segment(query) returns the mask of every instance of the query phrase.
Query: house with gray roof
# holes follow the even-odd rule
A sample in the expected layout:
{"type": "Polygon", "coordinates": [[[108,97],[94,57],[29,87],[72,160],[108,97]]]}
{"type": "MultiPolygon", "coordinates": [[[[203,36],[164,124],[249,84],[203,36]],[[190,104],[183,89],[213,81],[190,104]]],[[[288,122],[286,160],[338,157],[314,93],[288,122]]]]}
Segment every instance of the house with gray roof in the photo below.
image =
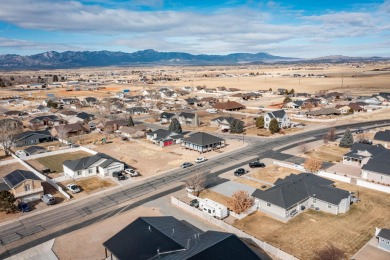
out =
{"type": "Polygon", "coordinates": [[[166,130],[167,129],[160,129],[153,131],[146,134],[146,138],[151,141],[155,144],[163,147],[175,144],[181,143],[183,139],[184,135],[180,134],[166,130]]]}
{"type": "Polygon", "coordinates": [[[116,171],[120,171],[124,170],[124,163],[114,158],[102,153],[98,153],[91,156],[85,157],[78,159],[65,161],[63,164],[64,175],[74,179],[79,178],[92,176],[97,175],[101,177],[105,177],[109,176],[116,171]]]}
{"type": "Polygon", "coordinates": [[[309,208],[326,212],[337,215],[341,213],[345,213],[349,210],[351,202],[351,194],[347,191],[341,189],[335,188],[332,181],[310,173],[301,173],[297,175],[292,174],[283,179],[279,179],[275,182],[273,187],[264,191],[256,189],[252,194],[255,199],[255,203],[260,211],[285,221],[289,220],[297,214],[309,208]]]}
{"type": "Polygon", "coordinates": [[[376,238],[378,238],[378,248],[385,250],[390,252],[390,229],[384,228],[380,228],[382,229],[377,228],[376,231],[376,238]]]}
{"type": "Polygon", "coordinates": [[[48,130],[43,130],[41,131],[28,131],[20,133],[15,139],[14,144],[15,147],[19,147],[23,146],[34,145],[46,142],[50,142],[54,140],[53,136],[51,134],[48,130]]]}
{"type": "Polygon", "coordinates": [[[288,108],[297,109],[301,109],[304,104],[304,101],[300,100],[294,100],[296,101],[292,101],[285,104],[284,107],[288,108]]]}
{"type": "Polygon", "coordinates": [[[126,108],[126,113],[134,115],[147,114],[148,112],[148,108],[142,107],[133,107],[129,108],[126,108]]]}
{"type": "Polygon", "coordinates": [[[390,148],[390,130],[385,130],[383,131],[379,131],[375,133],[373,140],[374,138],[375,143],[382,144],[384,147],[389,148],[390,148]]]}
{"type": "Polygon", "coordinates": [[[24,151],[28,156],[38,154],[47,152],[47,151],[44,147],[38,146],[31,146],[25,149],[24,150],[24,151]]]}
{"type": "Polygon", "coordinates": [[[225,129],[230,129],[230,124],[235,120],[237,120],[242,121],[233,117],[227,117],[222,116],[215,118],[211,120],[210,121],[210,126],[212,126],[217,127],[222,130],[225,129]]]}
{"type": "Polygon", "coordinates": [[[275,118],[276,119],[278,123],[280,128],[287,128],[291,126],[291,123],[289,118],[285,110],[281,109],[281,110],[274,111],[266,113],[264,116],[264,128],[269,129],[270,124],[271,120],[275,118]]]}
{"type": "Polygon", "coordinates": [[[160,114],[160,117],[161,123],[170,123],[172,119],[177,115],[173,113],[164,112],[160,114]]]}
{"type": "Polygon", "coordinates": [[[382,145],[373,145],[361,143],[353,143],[353,144],[350,149],[350,151],[343,155],[343,164],[353,165],[356,166],[361,167],[369,161],[369,159],[375,157],[375,155],[379,154],[386,150],[382,145]]]}
{"type": "Polygon", "coordinates": [[[199,126],[200,122],[198,115],[196,113],[184,112],[183,112],[178,115],[178,121],[179,121],[181,125],[193,127],[195,127],[199,126]]]}
{"type": "Polygon", "coordinates": [[[187,149],[189,149],[197,151],[200,153],[211,151],[222,148],[226,145],[225,139],[202,132],[198,132],[193,134],[192,134],[188,137],[183,139],[182,146],[183,147],[187,149]]]}
{"type": "Polygon", "coordinates": [[[362,170],[361,177],[364,179],[375,182],[387,185],[390,185],[390,150],[386,149],[385,148],[382,152],[374,154],[361,168],[362,170]]]}
{"type": "Polygon", "coordinates": [[[16,199],[24,202],[28,202],[32,201],[39,200],[43,194],[42,180],[32,172],[18,169],[13,171],[5,176],[1,182],[0,180],[0,190],[8,190],[13,194],[16,199]]]}

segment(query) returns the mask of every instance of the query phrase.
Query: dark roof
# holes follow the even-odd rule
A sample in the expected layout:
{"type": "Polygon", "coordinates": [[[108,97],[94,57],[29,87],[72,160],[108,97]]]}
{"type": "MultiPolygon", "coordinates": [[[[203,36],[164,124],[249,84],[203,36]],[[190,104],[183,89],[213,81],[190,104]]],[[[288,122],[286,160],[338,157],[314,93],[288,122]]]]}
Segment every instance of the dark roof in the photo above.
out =
{"type": "Polygon", "coordinates": [[[58,125],[53,127],[58,131],[56,132],[58,132],[63,130],[65,133],[69,133],[75,131],[81,131],[88,132],[88,128],[87,130],[82,124],[78,123],[72,123],[74,124],[58,125]]]}
{"type": "Polygon", "coordinates": [[[147,112],[148,110],[147,108],[141,107],[130,107],[132,108],[127,108],[126,111],[131,112],[147,112]]]}
{"type": "Polygon", "coordinates": [[[73,171],[83,170],[88,168],[92,165],[98,161],[103,158],[106,159],[100,166],[104,168],[114,162],[120,162],[120,161],[105,154],[101,153],[94,154],[96,155],[80,158],[81,159],[72,160],[68,160],[63,163],[63,165],[73,171]]]}
{"type": "Polygon", "coordinates": [[[310,111],[306,112],[306,114],[315,116],[326,115],[340,115],[341,113],[340,111],[334,108],[320,108],[322,109],[310,111]]]}
{"type": "Polygon", "coordinates": [[[224,140],[224,139],[211,135],[207,133],[202,132],[198,132],[191,135],[187,138],[184,138],[183,141],[186,142],[187,142],[201,146],[207,145],[219,142],[224,140]]]}
{"type": "Polygon", "coordinates": [[[29,179],[36,180],[40,180],[34,173],[30,171],[20,170],[15,170],[7,175],[3,178],[6,184],[11,188],[13,188],[24,181],[29,179]]]}
{"type": "Polygon", "coordinates": [[[283,118],[286,114],[285,110],[281,109],[281,110],[274,111],[266,113],[268,114],[270,118],[283,118]]]}
{"type": "Polygon", "coordinates": [[[200,101],[196,98],[189,98],[187,99],[183,99],[189,104],[196,103],[200,101]]]}
{"type": "Polygon", "coordinates": [[[377,237],[386,238],[384,239],[390,240],[390,229],[382,228],[378,234],[377,237]]]}
{"type": "Polygon", "coordinates": [[[39,121],[41,121],[45,119],[48,119],[52,121],[57,121],[61,119],[56,115],[47,115],[45,116],[38,116],[30,120],[29,122],[32,123],[39,121]]]}
{"type": "Polygon", "coordinates": [[[226,117],[220,116],[222,117],[218,117],[211,120],[212,121],[218,121],[220,122],[226,120],[229,124],[236,119],[233,117],[226,117]]]}
{"type": "Polygon", "coordinates": [[[219,102],[215,103],[213,107],[217,109],[225,109],[223,110],[238,109],[245,108],[245,106],[237,102],[233,101],[229,101],[225,102],[219,102]]]}
{"type": "Polygon", "coordinates": [[[383,141],[388,142],[390,142],[390,130],[386,130],[384,131],[379,131],[375,134],[374,139],[375,140],[383,141]]]}
{"type": "Polygon", "coordinates": [[[98,100],[94,97],[87,97],[86,96],[85,101],[89,103],[91,102],[95,102],[98,100]]]}
{"type": "Polygon", "coordinates": [[[183,136],[184,135],[180,134],[166,130],[167,129],[158,129],[152,132],[147,133],[148,136],[153,136],[153,139],[160,140],[165,139],[169,137],[169,138],[176,139],[183,138],[183,136]],[[155,136],[156,134],[156,137],[154,137],[155,136]]]}
{"type": "Polygon", "coordinates": [[[273,187],[265,191],[255,190],[252,194],[252,196],[278,206],[282,208],[287,209],[297,204],[297,203],[310,197],[314,197],[326,202],[336,205],[338,205],[341,200],[349,196],[349,192],[347,191],[330,186],[334,182],[310,173],[303,173],[296,175],[292,174],[283,179],[278,179],[273,187]]]}
{"type": "Polygon", "coordinates": [[[116,125],[119,126],[126,126],[128,125],[128,121],[120,119],[116,120],[114,120],[106,122],[104,126],[104,127],[108,127],[116,125]]]}
{"type": "Polygon", "coordinates": [[[0,191],[6,190],[7,191],[11,190],[10,189],[10,188],[6,183],[1,180],[0,181],[0,191]]]}
{"type": "Polygon", "coordinates": [[[203,232],[192,227],[170,216],[162,217],[141,217],[134,221],[104,243],[103,244],[116,258],[121,259],[175,259],[179,260],[186,259],[219,259],[223,260],[236,259],[260,259],[252,250],[235,235],[227,233],[212,231],[203,232]]]}
{"type": "Polygon", "coordinates": [[[29,155],[31,155],[35,153],[36,152],[44,152],[48,151],[43,147],[37,146],[31,146],[23,150],[29,155]]]}
{"type": "Polygon", "coordinates": [[[28,131],[20,133],[15,139],[16,141],[20,141],[22,140],[26,141],[35,140],[41,138],[53,137],[47,129],[46,130],[38,131],[28,131]]]}
{"type": "Polygon", "coordinates": [[[61,111],[60,114],[68,116],[75,115],[79,112],[71,110],[67,110],[65,111],[61,111]]]}
{"type": "Polygon", "coordinates": [[[374,157],[379,154],[386,151],[387,149],[381,145],[380,144],[374,145],[367,144],[361,143],[353,143],[348,153],[344,154],[344,156],[353,157],[351,158],[370,157],[374,157]],[[368,152],[368,154],[363,154],[360,152],[368,152]]]}
{"type": "Polygon", "coordinates": [[[77,114],[77,117],[81,119],[85,119],[83,120],[93,118],[94,116],[95,115],[91,114],[85,112],[81,112],[77,114]]]}
{"type": "Polygon", "coordinates": [[[194,118],[195,117],[195,113],[194,113],[183,112],[179,114],[179,117],[190,118],[194,118]]]}
{"type": "Polygon", "coordinates": [[[390,155],[390,150],[385,149],[385,150],[378,154],[376,154],[368,160],[368,162],[362,166],[362,170],[365,170],[382,174],[390,176],[390,159],[389,161],[390,155]]]}
{"type": "Polygon", "coordinates": [[[164,118],[169,119],[175,116],[175,114],[173,113],[164,112],[160,114],[160,118],[164,118]]]}

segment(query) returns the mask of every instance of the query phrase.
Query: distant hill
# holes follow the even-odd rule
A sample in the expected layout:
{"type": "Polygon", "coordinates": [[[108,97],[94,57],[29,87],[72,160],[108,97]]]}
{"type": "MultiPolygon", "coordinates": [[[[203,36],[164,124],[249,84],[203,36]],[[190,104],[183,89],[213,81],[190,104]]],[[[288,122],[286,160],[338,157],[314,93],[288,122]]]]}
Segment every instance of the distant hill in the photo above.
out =
{"type": "Polygon", "coordinates": [[[193,55],[188,53],[178,52],[159,52],[150,49],[131,53],[104,51],[73,51],[59,52],[51,51],[28,56],[23,56],[10,54],[4,55],[0,55],[0,69],[4,70],[17,69],[48,69],[67,68],[90,67],[117,66],[131,66],[154,65],[228,65],[251,64],[280,63],[296,63],[327,62],[331,63],[352,62],[375,61],[385,60],[385,58],[377,57],[366,58],[339,56],[339,55],[316,58],[317,59],[305,59],[275,56],[267,53],[258,53],[254,54],[248,53],[234,53],[226,55],[193,55]]]}

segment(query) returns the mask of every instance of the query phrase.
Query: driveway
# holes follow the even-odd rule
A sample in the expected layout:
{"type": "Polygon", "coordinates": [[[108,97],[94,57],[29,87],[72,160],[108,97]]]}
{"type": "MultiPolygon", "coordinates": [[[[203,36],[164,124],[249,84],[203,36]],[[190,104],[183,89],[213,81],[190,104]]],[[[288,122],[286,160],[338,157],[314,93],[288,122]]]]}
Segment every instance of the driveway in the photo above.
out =
{"type": "Polygon", "coordinates": [[[373,237],[358,251],[352,259],[359,260],[373,259],[378,260],[386,260],[390,259],[390,252],[378,248],[378,243],[377,238],[373,237]]]}
{"type": "Polygon", "coordinates": [[[240,183],[232,181],[228,181],[228,182],[223,183],[212,188],[210,189],[216,192],[224,195],[228,197],[231,197],[233,193],[239,190],[243,190],[248,192],[248,194],[252,194],[256,189],[256,188],[240,183]]]}
{"type": "Polygon", "coordinates": [[[361,168],[356,166],[341,164],[343,163],[337,163],[333,165],[326,169],[327,172],[335,172],[340,175],[348,175],[354,177],[360,178],[361,176],[361,168]]]}

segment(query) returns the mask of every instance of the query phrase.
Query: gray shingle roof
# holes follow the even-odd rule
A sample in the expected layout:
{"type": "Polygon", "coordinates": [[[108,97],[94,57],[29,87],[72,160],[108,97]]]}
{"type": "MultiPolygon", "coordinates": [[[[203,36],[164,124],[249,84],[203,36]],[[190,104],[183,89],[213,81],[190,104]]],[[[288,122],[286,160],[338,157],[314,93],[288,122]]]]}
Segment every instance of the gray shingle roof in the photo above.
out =
{"type": "Polygon", "coordinates": [[[382,228],[380,232],[378,233],[377,237],[381,237],[386,239],[389,240],[390,240],[390,229],[382,228]]]}
{"type": "Polygon", "coordinates": [[[31,155],[37,152],[44,152],[48,151],[43,147],[37,146],[31,146],[23,150],[28,154],[31,155]]]}
{"type": "Polygon", "coordinates": [[[266,113],[268,114],[270,118],[282,118],[284,117],[286,113],[285,110],[281,109],[283,110],[279,110],[266,113]]]}
{"type": "Polygon", "coordinates": [[[183,112],[179,114],[179,117],[183,117],[187,119],[188,118],[194,118],[195,117],[195,113],[194,113],[183,112]]]}
{"type": "Polygon", "coordinates": [[[387,149],[382,152],[376,155],[369,159],[367,163],[362,166],[362,170],[365,170],[382,174],[389,175],[390,175],[390,159],[389,161],[390,155],[390,150],[387,150],[387,149]]]}
{"type": "Polygon", "coordinates": [[[384,131],[379,131],[375,134],[374,139],[375,140],[383,141],[388,142],[390,142],[390,130],[386,130],[384,131]]]}
{"type": "Polygon", "coordinates": [[[186,142],[187,142],[201,146],[217,143],[223,141],[224,139],[211,135],[207,133],[202,132],[198,132],[191,135],[187,138],[184,138],[183,141],[186,142]]]}
{"type": "Polygon", "coordinates": [[[161,140],[169,138],[167,137],[174,139],[178,139],[183,138],[183,136],[182,134],[178,134],[173,132],[171,132],[165,129],[159,129],[152,132],[150,132],[146,135],[151,136],[153,136],[153,138],[153,139],[157,140],[161,140]],[[156,137],[154,137],[155,136],[156,134],[156,137]]]}
{"type": "Polygon", "coordinates": [[[3,178],[6,184],[11,188],[13,188],[24,181],[29,179],[36,180],[40,180],[39,177],[30,171],[20,170],[15,170],[7,175],[3,178]]]}
{"type": "Polygon", "coordinates": [[[72,160],[68,160],[63,163],[63,165],[73,171],[77,171],[87,169],[92,165],[98,161],[103,158],[106,159],[100,166],[104,168],[114,162],[120,162],[120,161],[105,154],[101,153],[94,154],[96,155],[80,158],[81,159],[72,160]]]}
{"type": "Polygon", "coordinates": [[[169,119],[175,116],[175,114],[173,113],[164,112],[160,114],[160,118],[162,118],[169,119]]]}
{"type": "Polygon", "coordinates": [[[27,142],[41,138],[45,138],[52,137],[51,133],[47,130],[44,130],[40,131],[28,131],[20,133],[16,138],[16,142],[21,141],[23,141],[22,140],[27,142]]]}

